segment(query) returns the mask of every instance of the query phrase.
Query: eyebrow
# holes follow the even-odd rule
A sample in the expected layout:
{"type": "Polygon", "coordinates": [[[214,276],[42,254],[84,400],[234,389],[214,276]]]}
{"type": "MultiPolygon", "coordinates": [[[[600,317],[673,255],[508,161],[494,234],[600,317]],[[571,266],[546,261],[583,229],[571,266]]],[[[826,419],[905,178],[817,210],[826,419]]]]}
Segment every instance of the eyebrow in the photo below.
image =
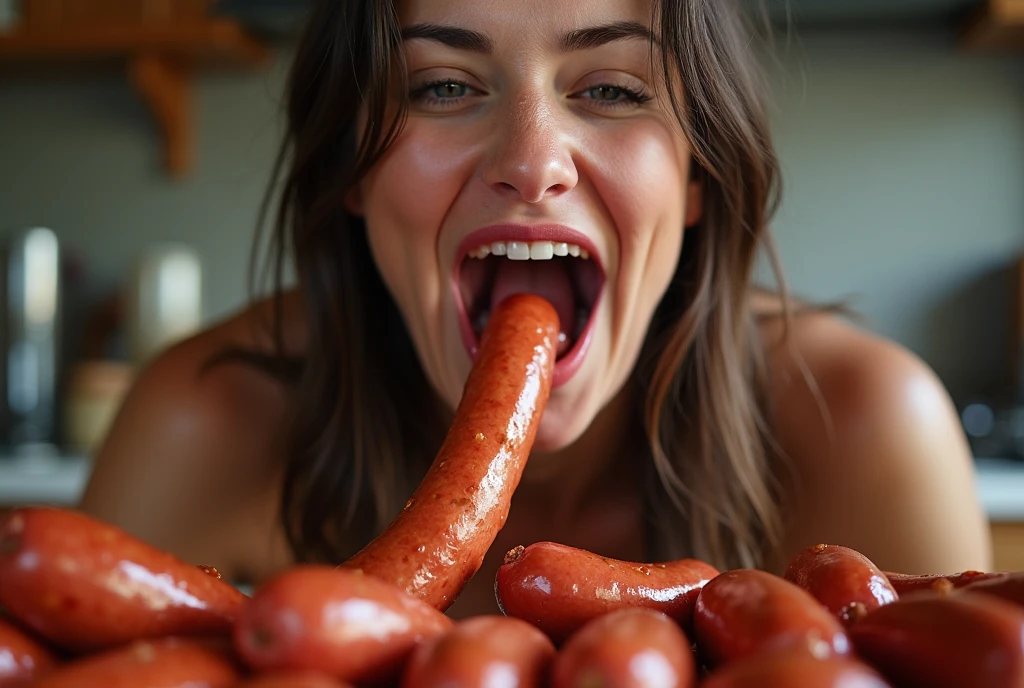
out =
{"type": "MultiPolygon", "coordinates": [[[[563,53],[596,48],[611,42],[632,39],[639,39],[649,42],[658,42],[649,28],[638,22],[630,21],[622,21],[570,31],[562,37],[559,48],[563,53]]],[[[402,40],[423,39],[435,41],[456,49],[491,55],[494,50],[493,42],[484,34],[467,29],[439,24],[421,23],[408,26],[402,30],[402,40]]]]}

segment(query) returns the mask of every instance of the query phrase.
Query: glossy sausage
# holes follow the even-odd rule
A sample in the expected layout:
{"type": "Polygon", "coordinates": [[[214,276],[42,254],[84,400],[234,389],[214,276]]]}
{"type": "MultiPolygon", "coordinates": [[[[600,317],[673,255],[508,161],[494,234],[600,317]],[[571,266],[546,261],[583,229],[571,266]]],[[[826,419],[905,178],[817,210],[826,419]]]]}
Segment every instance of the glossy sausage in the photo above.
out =
{"type": "Polygon", "coordinates": [[[984,686],[988,688],[1021,688],[1024,680],[1024,614],[1010,603],[984,595],[966,592],[949,596],[923,592],[875,610],[850,629],[850,637],[858,654],[895,684],[936,688],[962,688],[966,686],[984,686]]]}
{"type": "Polygon", "coordinates": [[[551,688],[652,688],[688,688],[696,685],[696,665],[689,640],[677,624],[663,613],[641,608],[630,608],[615,611],[591,621],[569,638],[554,661],[551,673],[551,688]]]}
{"type": "Polygon", "coordinates": [[[963,588],[964,591],[977,592],[996,596],[1024,607],[1024,572],[1014,572],[999,578],[982,580],[969,584],[963,588]]]}
{"type": "Polygon", "coordinates": [[[511,498],[525,467],[550,392],[559,328],[557,312],[547,301],[533,294],[518,294],[501,301],[490,317],[453,421],[444,442],[429,471],[399,516],[375,539],[343,565],[347,568],[358,569],[388,582],[442,611],[448,608],[482,564],[484,556],[507,519],[511,498]]]}
{"type": "Polygon", "coordinates": [[[719,573],[715,568],[701,561],[690,559],[661,563],[637,563],[610,559],[588,551],[552,542],[538,542],[525,547],[519,546],[509,551],[496,575],[495,592],[498,604],[505,614],[528,621],[542,630],[558,643],[592,619],[620,608],[644,607],[665,613],[689,630],[693,607],[701,588],[719,573]]]}
{"type": "Polygon", "coordinates": [[[698,650],[705,663],[712,668],[769,651],[802,650],[820,658],[848,655],[849,651],[848,637],[837,619],[807,592],[781,577],[759,570],[742,569],[723,573],[704,586],[698,597],[693,616],[695,638],[698,650]]]}
{"type": "Polygon", "coordinates": [[[237,670],[223,657],[190,642],[172,638],[137,641],[126,646],[78,660],[46,676],[31,688],[231,688],[240,680],[237,670]]]}
{"type": "Polygon", "coordinates": [[[897,600],[898,595],[882,571],[864,555],[852,549],[839,546],[819,544],[805,550],[792,559],[784,577],[808,592],[838,618],[847,627],[861,618],[869,611],[897,600]]]}
{"type": "Polygon", "coordinates": [[[13,688],[27,685],[52,669],[58,661],[53,653],[38,642],[4,619],[0,617],[0,688],[13,688]]]}
{"type": "Polygon", "coordinates": [[[415,650],[405,667],[402,688],[540,688],[546,684],[547,673],[555,653],[554,645],[540,630],[521,620],[494,615],[482,615],[461,621],[449,632],[423,644],[415,650]]]}
{"type": "Polygon", "coordinates": [[[849,658],[836,658],[820,659],[804,652],[772,653],[739,661],[715,671],[701,684],[701,688],[891,688],[890,684],[869,666],[849,658]]]}
{"type": "Polygon", "coordinates": [[[217,579],[223,579],[222,575],[217,568],[209,566],[203,565],[198,565],[197,568],[209,575],[217,579]]]}
{"type": "Polygon", "coordinates": [[[322,673],[303,671],[283,672],[275,672],[257,675],[239,684],[233,688],[352,688],[348,685],[322,673]]]}
{"type": "Polygon", "coordinates": [[[291,670],[317,671],[350,682],[371,682],[393,678],[401,674],[405,662],[418,644],[448,631],[454,623],[441,612],[389,584],[361,572],[320,565],[300,565],[292,568],[260,585],[242,612],[235,629],[235,646],[247,665],[260,672],[291,670]]]}
{"type": "Polygon", "coordinates": [[[233,622],[246,597],[234,587],[120,530],[76,511],[43,507],[14,509],[0,524],[0,603],[22,624],[59,647],[76,651],[93,651],[118,646],[136,639],[161,636],[230,634],[233,622]]]}
{"type": "Polygon", "coordinates": [[[963,572],[948,574],[906,574],[890,572],[884,572],[897,594],[901,596],[917,592],[944,592],[965,587],[972,584],[983,581],[1001,579],[1009,575],[1005,573],[990,573],[971,570],[963,572]]]}

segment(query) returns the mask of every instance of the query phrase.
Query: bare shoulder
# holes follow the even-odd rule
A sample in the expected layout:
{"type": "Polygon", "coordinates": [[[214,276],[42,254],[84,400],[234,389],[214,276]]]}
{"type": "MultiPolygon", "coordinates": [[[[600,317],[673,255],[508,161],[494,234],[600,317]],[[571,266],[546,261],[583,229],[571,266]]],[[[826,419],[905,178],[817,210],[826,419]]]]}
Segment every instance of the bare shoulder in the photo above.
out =
{"type": "Polygon", "coordinates": [[[141,370],[109,433],[96,455],[93,471],[80,505],[82,509],[194,563],[216,566],[228,575],[240,575],[250,557],[254,532],[261,532],[270,552],[280,551],[279,541],[272,544],[272,512],[266,507],[273,502],[282,453],[282,428],[288,389],[279,381],[251,366],[229,363],[209,365],[224,350],[270,351],[270,339],[265,326],[268,304],[259,304],[169,348],[141,370]]]}
{"type": "Polygon", "coordinates": [[[768,343],[771,378],[770,395],[775,432],[788,470],[783,472],[787,556],[816,543],[842,544],[860,550],[884,569],[914,573],[986,569],[991,566],[991,543],[985,515],[976,494],[972,457],[955,408],[939,378],[919,357],[900,345],[859,328],[832,314],[808,312],[795,317],[786,340],[779,318],[765,318],[763,328],[768,343]]]}

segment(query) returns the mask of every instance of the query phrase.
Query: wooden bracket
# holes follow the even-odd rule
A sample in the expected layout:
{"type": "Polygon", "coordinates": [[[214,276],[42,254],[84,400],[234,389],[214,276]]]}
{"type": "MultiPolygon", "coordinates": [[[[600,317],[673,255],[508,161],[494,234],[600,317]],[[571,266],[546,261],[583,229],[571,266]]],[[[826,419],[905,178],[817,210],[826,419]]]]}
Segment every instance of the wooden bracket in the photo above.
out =
{"type": "Polygon", "coordinates": [[[173,177],[182,178],[188,171],[191,164],[191,135],[192,131],[191,102],[192,88],[190,70],[182,61],[166,56],[152,54],[134,55],[129,62],[129,77],[148,105],[162,130],[164,138],[165,164],[167,170],[173,177]]]}
{"type": "Polygon", "coordinates": [[[966,49],[972,51],[1007,51],[1024,52],[1024,0],[989,0],[969,17],[962,30],[961,45],[966,49]]]}
{"type": "MultiPolygon", "coordinates": [[[[129,79],[145,100],[163,132],[166,170],[179,179],[187,173],[192,165],[192,76],[197,69],[215,65],[237,65],[247,68],[262,68],[270,62],[271,54],[269,47],[249,36],[237,21],[221,17],[200,17],[208,0],[163,0],[151,6],[165,12],[172,10],[195,18],[175,23],[132,24],[127,22],[99,21],[46,24],[47,11],[52,10],[59,19],[63,4],[58,0],[37,0],[29,5],[38,24],[6,34],[0,32],[0,61],[33,58],[60,58],[76,61],[81,58],[123,58],[127,60],[129,79]]],[[[122,0],[105,4],[77,0],[67,4],[78,12],[88,10],[128,11],[132,3],[122,0]]]]}

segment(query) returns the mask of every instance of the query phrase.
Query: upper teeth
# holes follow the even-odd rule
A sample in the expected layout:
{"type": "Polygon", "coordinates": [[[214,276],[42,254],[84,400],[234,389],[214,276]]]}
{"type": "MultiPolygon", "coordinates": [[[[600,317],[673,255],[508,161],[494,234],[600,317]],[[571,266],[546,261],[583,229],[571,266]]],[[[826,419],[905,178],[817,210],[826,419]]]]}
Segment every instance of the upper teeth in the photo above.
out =
{"type": "Polygon", "coordinates": [[[512,260],[549,260],[556,256],[571,256],[589,260],[589,252],[585,249],[581,249],[578,245],[545,241],[526,242],[512,241],[500,241],[478,247],[467,255],[473,258],[485,258],[489,255],[504,256],[512,260]]]}

